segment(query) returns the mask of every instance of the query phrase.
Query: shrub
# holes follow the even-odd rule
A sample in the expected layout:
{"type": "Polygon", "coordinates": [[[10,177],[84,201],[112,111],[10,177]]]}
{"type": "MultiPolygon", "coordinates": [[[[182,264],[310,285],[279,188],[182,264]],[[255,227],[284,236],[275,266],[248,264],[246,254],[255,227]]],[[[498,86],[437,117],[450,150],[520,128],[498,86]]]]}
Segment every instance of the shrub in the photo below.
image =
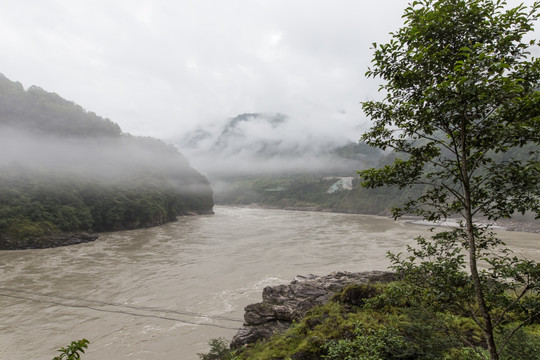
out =
{"type": "Polygon", "coordinates": [[[231,350],[227,342],[224,338],[216,338],[209,340],[210,351],[206,354],[201,353],[197,354],[201,360],[236,360],[235,351],[231,350]]]}
{"type": "Polygon", "coordinates": [[[80,359],[80,353],[85,353],[84,349],[87,349],[89,341],[83,338],[83,339],[76,341],[72,341],[72,343],[65,348],[62,348],[58,350],[61,354],[52,360],[76,360],[80,359]]]}

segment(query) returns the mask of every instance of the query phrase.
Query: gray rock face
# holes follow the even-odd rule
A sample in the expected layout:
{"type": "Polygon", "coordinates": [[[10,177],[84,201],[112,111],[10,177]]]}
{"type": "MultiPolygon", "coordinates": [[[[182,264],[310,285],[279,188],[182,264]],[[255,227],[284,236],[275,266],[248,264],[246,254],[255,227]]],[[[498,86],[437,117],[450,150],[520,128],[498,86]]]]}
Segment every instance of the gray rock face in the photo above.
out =
{"type": "Polygon", "coordinates": [[[297,276],[289,285],[281,285],[264,288],[262,296],[263,300],[261,303],[251,304],[245,307],[244,326],[233,338],[231,344],[231,348],[239,348],[243,346],[260,340],[267,339],[277,332],[283,332],[291,325],[293,321],[301,319],[313,307],[325,304],[333,295],[351,284],[365,284],[371,282],[386,282],[394,280],[394,273],[380,271],[358,273],[342,272],[335,272],[325,276],[310,275],[306,276],[297,276]]]}

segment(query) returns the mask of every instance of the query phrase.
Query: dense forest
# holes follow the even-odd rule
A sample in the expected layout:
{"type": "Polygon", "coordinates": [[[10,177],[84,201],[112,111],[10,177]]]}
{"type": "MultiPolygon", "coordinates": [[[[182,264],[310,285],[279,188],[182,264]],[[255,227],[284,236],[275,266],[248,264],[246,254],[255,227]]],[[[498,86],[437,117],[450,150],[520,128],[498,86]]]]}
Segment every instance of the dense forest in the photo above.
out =
{"type": "Polygon", "coordinates": [[[188,162],[174,147],[154,138],[133,136],[122,132],[118,125],[52,93],[34,86],[25,90],[20,83],[13,82],[0,74],[0,213],[0,247],[5,249],[62,245],[59,234],[108,231],[151,226],[175,220],[178,215],[194,213],[211,213],[213,208],[212,191],[206,178],[190,167],[188,162]]]}
{"type": "Polygon", "coordinates": [[[360,186],[356,170],[369,166],[383,166],[395,160],[395,153],[385,153],[364,143],[352,143],[333,149],[332,154],[337,162],[341,161],[356,164],[356,168],[345,170],[310,171],[300,170],[294,173],[272,173],[212,178],[215,192],[214,197],[216,203],[223,204],[245,205],[255,203],[265,206],[282,208],[333,211],[337,212],[388,215],[392,207],[421,192],[422,188],[398,189],[397,187],[385,189],[367,189],[360,186]],[[351,187],[339,187],[341,179],[348,179],[351,187]]]}

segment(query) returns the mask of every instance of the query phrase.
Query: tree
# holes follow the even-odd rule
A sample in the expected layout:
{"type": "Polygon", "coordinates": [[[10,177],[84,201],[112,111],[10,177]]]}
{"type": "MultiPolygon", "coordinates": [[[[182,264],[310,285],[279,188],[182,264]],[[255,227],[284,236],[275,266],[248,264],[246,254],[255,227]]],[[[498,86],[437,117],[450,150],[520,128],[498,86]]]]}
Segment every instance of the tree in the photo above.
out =
{"type": "Polygon", "coordinates": [[[525,40],[538,16],[540,3],[536,2],[529,8],[522,5],[511,9],[502,0],[418,0],[405,8],[404,23],[387,44],[374,44],[374,57],[367,77],[380,77],[384,82],[379,89],[385,97],[380,101],[369,101],[362,104],[364,111],[375,123],[361,138],[368,144],[385,150],[391,149],[400,154],[393,164],[381,168],[359,171],[363,186],[370,188],[396,184],[401,189],[417,185],[426,187],[422,195],[393,210],[395,218],[407,213],[418,215],[431,222],[454,217],[461,219],[458,228],[437,234],[430,240],[419,238],[417,248],[409,247],[410,256],[404,259],[399,255],[390,255],[396,269],[419,285],[429,284],[433,301],[444,299],[469,310],[482,329],[491,360],[497,359],[511,335],[538,314],[538,307],[534,309],[529,296],[539,292],[540,267],[534,262],[515,257],[486,225],[478,225],[477,220],[481,217],[491,222],[530,211],[540,218],[540,166],[538,145],[540,141],[540,59],[530,58],[530,49],[538,43],[525,40]],[[496,336],[511,312],[521,312],[521,322],[501,340],[496,343],[496,336]],[[511,157],[515,148],[530,149],[519,157],[511,157]]]}

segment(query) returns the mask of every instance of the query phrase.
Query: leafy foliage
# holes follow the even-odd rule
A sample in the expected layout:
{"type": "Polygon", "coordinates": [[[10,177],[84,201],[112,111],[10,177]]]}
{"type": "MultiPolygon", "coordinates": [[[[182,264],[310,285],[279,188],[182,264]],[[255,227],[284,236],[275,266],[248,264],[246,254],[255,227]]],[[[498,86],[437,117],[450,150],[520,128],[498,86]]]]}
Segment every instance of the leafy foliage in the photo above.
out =
{"type": "MultiPolygon", "coordinates": [[[[285,333],[274,335],[270,340],[254,344],[238,350],[234,355],[237,359],[341,359],[386,360],[404,359],[413,360],[478,360],[486,358],[488,354],[482,339],[482,330],[472,317],[461,309],[450,305],[446,308],[425,307],[429,300],[410,282],[399,281],[386,284],[371,284],[360,286],[363,290],[359,296],[365,301],[352,301],[358,305],[353,305],[350,300],[351,287],[335,295],[331,301],[324,305],[313,309],[302,319],[290,327],[285,333]]],[[[504,359],[539,359],[540,334],[538,325],[527,325],[520,328],[510,340],[503,353],[504,359]]],[[[207,359],[229,359],[230,351],[227,344],[218,339],[210,343],[219,345],[211,348],[222,350],[210,352],[215,356],[207,359]]],[[[502,328],[501,338],[512,329],[512,324],[505,324],[502,328]]]]}
{"type": "Polygon", "coordinates": [[[354,330],[354,339],[344,339],[327,343],[324,347],[327,349],[328,353],[323,359],[334,360],[382,360],[395,353],[397,349],[403,349],[408,345],[402,336],[393,329],[364,329],[361,325],[357,325],[354,330]]]}
{"type": "Polygon", "coordinates": [[[203,354],[197,354],[201,360],[233,360],[237,359],[235,356],[235,351],[231,350],[227,342],[224,338],[218,338],[209,340],[210,349],[209,353],[203,354]]]}
{"type": "Polygon", "coordinates": [[[409,247],[409,256],[390,255],[396,270],[420,289],[426,304],[435,307],[443,307],[447,304],[466,310],[482,329],[490,358],[498,359],[513,334],[540,314],[535,306],[526,300],[528,294],[537,294],[539,289],[538,264],[513,256],[487,227],[477,225],[474,220],[481,216],[493,221],[529,211],[540,217],[540,174],[538,145],[540,141],[540,60],[529,57],[529,48],[536,45],[536,41],[524,41],[525,35],[533,30],[532,24],[538,17],[540,3],[535,2],[529,10],[523,5],[509,9],[504,1],[478,0],[420,0],[412,3],[404,12],[405,26],[392,34],[392,40],[386,44],[374,44],[373,68],[366,75],[385,79],[381,89],[385,94],[383,101],[370,101],[363,104],[364,111],[375,123],[362,139],[371,145],[403,154],[386,167],[360,171],[364,187],[398,186],[401,190],[414,185],[426,186],[422,194],[393,209],[394,217],[412,213],[432,222],[457,216],[462,219],[459,228],[437,234],[431,241],[418,237],[416,248],[409,247]],[[495,334],[508,323],[510,311],[521,321],[497,343],[495,334]],[[529,152],[517,151],[522,157],[510,157],[511,150],[528,148],[529,152]]]}
{"type": "MultiPolygon", "coordinates": [[[[238,350],[233,354],[235,359],[334,359],[393,360],[397,359],[420,360],[476,360],[485,359],[489,354],[482,339],[482,329],[468,313],[456,307],[438,308],[425,306],[430,300],[410,282],[399,281],[386,284],[370,284],[360,286],[363,290],[359,295],[364,301],[350,301],[351,287],[337,294],[327,304],[313,309],[302,319],[290,327],[285,333],[274,335],[270,340],[253,344],[238,350]]],[[[540,331],[539,325],[527,325],[520,328],[509,341],[501,356],[506,359],[539,359],[540,331]]],[[[231,351],[222,339],[215,339],[210,342],[212,350],[206,359],[231,359],[231,351]]],[[[502,328],[501,338],[512,329],[512,324],[505,324],[502,328]]],[[[512,317],[517,318],[517,313],[512,313],[512,317]]]]}
{"type": "Polygon", "coordinates": [[[80,353],[85,353],[85,351],[88,347],[89,341],[83,338],[83,339],[76,341],[72,341],[72,343],[66,347],[58,350],[61,354],[52,360],[77,360],[81,358],[80,353]]]}

